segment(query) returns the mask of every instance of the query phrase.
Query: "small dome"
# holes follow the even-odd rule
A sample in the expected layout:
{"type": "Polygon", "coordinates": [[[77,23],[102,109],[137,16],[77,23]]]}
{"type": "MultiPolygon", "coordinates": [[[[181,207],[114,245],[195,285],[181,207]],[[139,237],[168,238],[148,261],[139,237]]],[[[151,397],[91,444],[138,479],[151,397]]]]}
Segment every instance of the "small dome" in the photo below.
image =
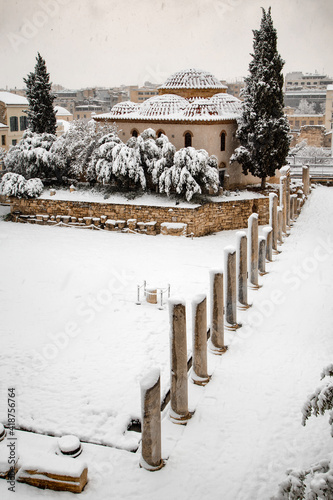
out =
{"type": "Polygon", "coordinates": [[[165,94],[161,95],[154,96],[148,99],[141,104],[138,111],[141,116],[147,117],[164,116],[173,115],[177,114],[187,108],[189,105],[185,98],[172,94],[165,94]]]}
{"type": "Polygon", "coordinates": [[[112,107],[111,112],[112,115],[121,115],[130,113],[134,112],[138,110],[139,106],[138,104],[131,101],[125,101],[116,104],[112,107]]]}
{"type": "Polygon", "coordinates": [[[193,69],[186,70],[180,71],[170,76],[166,81],[159,89],[225,89],[228,88],[219,81],[216,77],[209,72],[201,70],[193,69]]]}
{"type": "Polygon", "coordinates": [[[231,113],[240,114],[242,107],[242,101],[236,97],[226,93],[218,93],[210,98],[210,101],[216,105],[219,110],[221,114],[231,113]]]}
{"type": "Polygon", "coordinates": [[[218,116],[219,114],[218,108],[215,103],[212,102],[211,99],[198,98],[193,100],[184,113],[184,117],[203,117],[218,116]]]}

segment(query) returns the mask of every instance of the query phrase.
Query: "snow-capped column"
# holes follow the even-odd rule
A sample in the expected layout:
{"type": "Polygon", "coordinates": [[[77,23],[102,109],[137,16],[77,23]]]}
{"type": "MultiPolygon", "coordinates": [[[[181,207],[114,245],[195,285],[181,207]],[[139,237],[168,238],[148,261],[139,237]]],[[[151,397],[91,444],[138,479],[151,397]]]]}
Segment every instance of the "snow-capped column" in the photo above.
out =
{"type": "Polygon", "coordinates": [[[193,319],[193,348],[192,346],[193,353],[192,357],[193,361],[191,374],[191,378],[194,383],[198,385],[205,385],[209,382],[210,378],[207,372],[207,301],[205,295],[199,295],[192,300],[193,319]]]}
{"type": "Polygon", "coordinates": [[[308,166],[303,166],[302,169],[302,177],[303,189],[304,195],[307,197],[309,195],[310,185],[310,171],[308,166]]]}
{"type": "Polygon", "coordinates": [[[266,257],[267,261],[271,262],[273,260],[272,257],[272,227],[268,226],[264,228],[263,229],[263,233],[266,240],[266,257]]]}
{"type": "Polygon", "coordinates": [[[296,212],[297,196],[296,194],[292,194],[290,198],[290,218],[293,222],[296,218],[296,212]]]}
{"type": "Polygon", "coordinates": [[[160,386],[160,372],[157,368],[147,375],[141,382],[142,425],[142,442],[141,449],[140,466],[148,470],[153,471],[158,470],[163,467],[164,463],[161,457],[161,411],[160,407],[161,403],[160,386]]]}
{"type": "Polygon", "coordinates": [[[223,282],[223,270],[210,270],[210,288],[211,292],[210,299],[211,304],[210,317],[210,332],[209,349],[215,354],[222,354],[227,351],[227,346],[224,345],[224,305],[223,282]]]}
{"type": "Polygon", "coordinates": [[[276,193],[270,193],[269,196],[269,224],[272,228],[273,229],[272,238],[272,247],[275,253],[277,253],[278,229],[277,211],[278,203],[278,198],[276,193]]]}
{"type": "Polygon", "coordinates": [[[225,286],[225,323],[226,329],[231,330],[235,330],[240,326],[237,322],[236,294],[236,250],[233,246],[229,246],[224,248],[224,264],[225,286]]]}
{"type": "Polygon", "coordinates": [[[287,181],[285,176],[281,176],[280,179],[280,206],[282,209],[282,231],[285,235],[287,232],[287,218],[286,205],[287,201],[286,196],[286,185],[287,181]]]}
{"type": "Polygon", "coordinates": [[[169,299],[171,331],[170,330],[171,350],[171,375],[170,398],[170,419],[174,422],[180,424],[185,423],[192,417],[188,410],[188,390],[187,367],[187,353],[186,330],[186,313],[185,302],[179,299],[169,299]]]}
{"type": "Polygon", "coordinates": [[[265,275],[266,273],[266,240],[265,236],[260,236],[259,239],[259,256],[258,263],[259,261],[258,267],[260,275],[265,275]]]}
{"type": "Polygon", "coordinates": [[[290,168],[286,177],[286,225],[289,226],[290,226],[290,168]]]}
{"type": "Polygon", "coordinates": [[[281,207],[277,207],[278,227],[277,235],[278,237],[278,241],[281,245],[283,242],[282,230],[283,218],[283,211],[281,207]]]}
{"type": "Polygon", "coordinates": [[[247,234],[243,231],[237,231],[236,235],[237,253],[236,251],[237,259],[237,264],[238,304],[239,309],[243,310],[248,308],[251,306],[248,304],[247,283],[247,234]]]}
{"type": "Polygon", "coordinates": [[[248,254],[249,258],[248,263],[248,277],[249,281],[248,286],[253,289],[259,289],[258,278],[258,214],[254,213],[248,218],[248,254]]]}

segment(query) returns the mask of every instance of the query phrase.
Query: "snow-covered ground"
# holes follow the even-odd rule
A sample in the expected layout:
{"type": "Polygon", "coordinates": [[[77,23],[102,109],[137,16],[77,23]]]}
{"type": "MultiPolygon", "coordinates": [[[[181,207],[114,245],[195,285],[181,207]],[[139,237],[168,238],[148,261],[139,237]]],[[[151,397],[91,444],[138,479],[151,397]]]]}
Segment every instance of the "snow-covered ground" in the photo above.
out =
{"type": "MultiPolygon", "coordinates": [[[[160,366],[164,393],[169,385],[169,359],[168,312],[149,304],[136,305],[136,286],[144,281],[161,288],[170,282],[172,295],[183,296],[189,303],[193,295],[209,291],[209,269],[223,267],[223,247],[236,244],[235,231],[195,239],[96,232],[0,222],[1,330],[2,347],[0,357],[0,422],[6,422],[6,395],[8,387],[16,386],[18,422],[22,427],[51,434],[74,433],[85,441],[106,443],[122,449],[85,444],[81,459],[88,463],[90,480],[81,498],[104,500],[112,497],[118,499],[183,499],[267,500],[274,493],[287,468],[308,466],[333,450],[326,417],[312,418],[304,429],[301,425],[301,408],[308,394],[318,385],[321,369],[332,361],[333,219],[333,198],[331,188],[319,187],[314,190],[274,262],[267,265],[268,274],[261,278],[262,288],[249,294],[253,307],[238,316],[244,327],[226,337],[230,350],[220,358],[209,354],[208,363],[213,378],[205,388],[189,385],[189,403],[196,413],[186,427],[175,426],[167,418],[167,407],[162,423],[162,455],[168,462],[160,472],[150,473],[138,468],[139,454],[124,451],[137,446],[140,434],[125,431],[129,420],[140,415],[140,379],[151,367],[160,366]]],[[[19,454],[26,458],[32,451],[53,450],[55,438],[20,432],[18,438],[19,454]]],[[[17,483],[15,498],[71,498],[72,494],[43,491],[17,483]]],[[[5,481],[0,481],[0,497],[11,498],[5,481]]],[[[188,324],[188,350],[191,350],[191,330],[188,324]]]]}

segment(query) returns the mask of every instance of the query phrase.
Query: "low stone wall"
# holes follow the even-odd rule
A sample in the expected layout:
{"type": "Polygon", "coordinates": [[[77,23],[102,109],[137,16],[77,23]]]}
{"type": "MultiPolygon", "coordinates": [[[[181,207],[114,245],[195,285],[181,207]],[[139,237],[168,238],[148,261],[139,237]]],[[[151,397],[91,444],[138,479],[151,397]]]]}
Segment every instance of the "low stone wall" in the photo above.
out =
{"type": "Polygon", "coordinates": [[[156,222],[156,233],[161,233],[161,223],[182,223],[187,225],[187,234],[193,233],[194,236],[201,236],[224,230],[232,230],[246,227],[249,216],[254,212],[259,214],[259,224],[267,224],[269,220],[269,198],[261,198],[233,200],[206,204],[195,208],[164,207],[137,205],[71,201],[39,199],[11,199],[11,213],[19,212],[23,215],[32,215],[43,214],[56,217],[58,215],[80,218],[88,217],[97,218],[103,216],[109,219],[127,221],[131,219],[136,219],[138,223],[156,222]]]}

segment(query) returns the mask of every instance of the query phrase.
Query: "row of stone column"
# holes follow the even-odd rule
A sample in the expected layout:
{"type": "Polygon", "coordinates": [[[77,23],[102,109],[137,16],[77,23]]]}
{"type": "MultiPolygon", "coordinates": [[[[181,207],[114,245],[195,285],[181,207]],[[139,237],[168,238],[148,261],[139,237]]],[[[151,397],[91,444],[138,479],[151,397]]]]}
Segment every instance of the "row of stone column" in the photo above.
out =
{"type": "MultiPolygon", "coordinates": [[[[258,214],[254,213],[248,218],[248,236],[244,230],[236,233],[237,248],[228,246],[224,250],[224,270],[218,269],[210,270],[210,294],[211,300],[209,341],[207,345],[207,295],[199,295],[192,300],[193,316],[193,343],[191,379],[195,384],[206,385],[210,379],[207,368],[207,346],[212,353],[220,355],[227,350],[224,339],[224,329],[235,330],[241,326],[237,321],[237,308],[244,310],[249,307],[247,292],[248,288],[259,289],[258,275],[265,274],[265,262],[273,260],[272,253],[278,253],[278,244],[283,242],[283,234],[287,234],[287,227],[295,217],[298,209],[297,195],[290,195],[290,179],[289,172],[286,168],[280,180],[280,206],[278,206],[278,197],[274,192],[269,195],[269,226],[263,229],[263,236],[258,237],[258,214]]],[[[170,408],[169,415],[172,422],[185,425],[192,415],[188,406],[188,369],[186,327],[186,310],[185,301],[178,299],[170,299],[171,382],[170,387],[170,408]]],[[[149,470],[156,470],[162,467],[161,448],[160,377],[159,371],[154,371],[141,382],[142,400],[142,453],[140,465],[149,470]]]]}

